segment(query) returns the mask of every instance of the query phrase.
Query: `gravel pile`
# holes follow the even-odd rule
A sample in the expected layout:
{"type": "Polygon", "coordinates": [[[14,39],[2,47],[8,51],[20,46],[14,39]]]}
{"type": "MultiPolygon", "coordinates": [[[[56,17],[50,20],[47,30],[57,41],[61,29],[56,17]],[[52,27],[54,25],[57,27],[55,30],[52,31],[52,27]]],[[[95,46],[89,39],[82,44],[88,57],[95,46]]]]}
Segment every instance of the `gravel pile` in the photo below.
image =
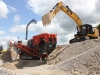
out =
{"type": "Polygon", "coordinates": [[[100,40],[86,40],[86,41],[75,43],[68,45],[66,45],[61,53],[53,55],[56,56],[58,56],[53,59],[48,61],[47,60],[47,64],[58,64],[63,61],[66,60],[67,60],[80,54],[93,48],[97,45],[98,45],[99,42],[100,44],[100,42],[97,41],[100,41],[100,40]]]}
{"type": "Polygon", "coordinates": [[[18,55],[14,50],[10,49],[8,50],[6,50],[8,51],[4,53],[1,57],[1,59],[5,61],[9,61],[16,60],[17,59],[17,55],[18,55]]]}
{"type": "Polygon", "coordinates": [[[58,54],[65,49],[65,45],[60,45],[56,46],[56,48],[52,51],[54,52],[50,52],[52,53],[48,56],[48,60],[52,60],[53,58],[57,57],[58,54]]]}
{"type": "Polygon", "coordinates": [[[11,71],[10,70],[3,67],[0,67],[0,75],[20,75],[18,74],[17,74],[11,71]]]}
{"type": "Polygon", "coordinates": [[[17,69],[15,65],[12,63],[7,62],[7,63],[2,64],[0,67],[4,67],[10,70],[16,70],[17,69]]]}
{"type": "Polygon", "coordinates": [[[0,66],[4,63],[1,59],[0,61],[0,66]]]}
{"type": "Polygon", "coordinates": [[[18,69],[30,68],[42,65],[47,64],[45,62],[41,62],[38,60],[23,60],[19,59],[13,62],[13,63],[17,68],[18,69]]]}
{"type": "Polygon", "coordinates": [[[33,67],[29,68],[25,68],[20,70],[17,70],[16,73],[18,73],[20,75],[66,75],[66,73],[64,71],[60,70],[55,70],[57,69],[53,70],[54,69],[50,70],[46,68],[51,67],[48,65],[42,65],[40,66],[33,67]]]}
{"type": "Polygon", "coordinates": [[[78,75],[100,75],[100,45],[99,45],[94,48],[90,49],[90,50],[78,55],[78,56],[72,58],[68,60],[66,60],[57,65],[58,67],[56,68],[60,68],[58,69],[68,72],[69,74],[78,75]]]}
{"type": "Polygon", "coordinates": [[[0,60],[2,60],[1,57],[3,54],[0,54],[0,60]]]}
{"type": "Polygon", "coordinates": [[[47,63],[48,65],[53,64],[59,61],[59,60],[56,59],[55,58],[64,50],[70,45],[59,45],[61,46],[57,46],[55,50],[54,48],[54,51],[49,55],[47,59],[47,63]],[[54,60],[55,59],[55,60],[56,61],[52,61],[54,60]]]}

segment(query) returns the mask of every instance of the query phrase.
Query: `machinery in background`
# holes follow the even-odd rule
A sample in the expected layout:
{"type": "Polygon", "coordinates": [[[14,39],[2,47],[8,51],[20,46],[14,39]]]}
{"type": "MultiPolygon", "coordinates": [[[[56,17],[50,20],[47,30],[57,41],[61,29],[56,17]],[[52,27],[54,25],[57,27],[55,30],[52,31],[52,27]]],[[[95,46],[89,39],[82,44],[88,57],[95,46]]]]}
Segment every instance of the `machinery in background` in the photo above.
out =
{"type": "Polygon", "coordinates": [[[53,19],[57,13],[61,10],[62,11],[70,17],[76,22],[77,26],[77,32],[74,36],[74,38],[69,41],[69,43],[80,42],[81,41],[85,41],[87,39],[94,39],[99,37],[99,32],[97,28],[93,27],[91,26],[93,25],[87,24],[82,25],[82,22],[80,18],[67,6],[65,6],[63,2],[59,2],[52,8],[54,9],[50,10],[50,12],[42,16],[42,20],[43,26],[45,26],[49,24],[51,24],[52,17],[53,19]]]}
{"type": "Polygon", "coordinates": [[[32,23],[37,24],[37,21],[34,19],[33,19],[27,24],[26,29],[26,35],[25,39],[27,40],[28,36],[28,26],[32,23]]]}
{"type": "Polygon", "coordinates": [[[46,61],[46,59],[51,52],[56,48],[57,40],[57,34],[53,34],[43,33],[32,37],[32,39],[28,40],[26,40],[14,42],[14,44],[10,43],[11,45],[12,46],[16,49],[20,56],[20,59],[40,59],[41,61],[45,59],[46,61]]]}
{"type": "Polygon", "coordinates": [[[4,46],[0,45],[0,54],[2,54],[3,47],[4,46]]]}
{"type": "Polygon", "coordinates": [[[2,45],[0,45],[0,54],[2,54],[6,52],[8,50],[4,50],[2,45]]]}
{"type": "Polygon", "coordinates": [[[42,62],[42,60],[46,60],[46,59],[51,52],[56,48],[57,40],[57,34],[42,33],[42,34],[37,35],[33,36],[30,40],[27,40],[28,32],[28,27],[31,23],[35,23],[36,25],[37,21],[34,19],[33,19],[27,24],[26,29],[26,35],[25,40],[20,41],[18,40],[19,41],[12,43],[11,41],[10,43],[10,47],[14,47],[15,49],[18,53],[20,57],[20,59],[40,59],[42,62]]]}

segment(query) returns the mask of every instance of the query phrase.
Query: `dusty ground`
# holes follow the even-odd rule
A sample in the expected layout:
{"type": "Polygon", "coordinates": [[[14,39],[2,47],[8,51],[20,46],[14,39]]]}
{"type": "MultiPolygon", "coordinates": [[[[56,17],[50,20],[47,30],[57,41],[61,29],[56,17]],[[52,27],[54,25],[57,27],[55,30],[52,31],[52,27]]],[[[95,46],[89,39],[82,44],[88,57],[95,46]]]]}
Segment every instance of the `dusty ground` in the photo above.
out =
{"type": "Polygon", "coordinates": [[[95,39],[97,40],[89,40],[77,43],[73,43],[73,44],[57,46],[57,47],[49,56],[47,60],[47,63],[43,62],[42,63],[37,60],[21,60],[16,58],[17,55],[13,50],[3,55],[1,55],[0,66],[1,64],[0,71],[0,75],[100,75],[100,39],[95,39]],[[10,58],[6,56],[11,56],[11,58],[10,58]]]}

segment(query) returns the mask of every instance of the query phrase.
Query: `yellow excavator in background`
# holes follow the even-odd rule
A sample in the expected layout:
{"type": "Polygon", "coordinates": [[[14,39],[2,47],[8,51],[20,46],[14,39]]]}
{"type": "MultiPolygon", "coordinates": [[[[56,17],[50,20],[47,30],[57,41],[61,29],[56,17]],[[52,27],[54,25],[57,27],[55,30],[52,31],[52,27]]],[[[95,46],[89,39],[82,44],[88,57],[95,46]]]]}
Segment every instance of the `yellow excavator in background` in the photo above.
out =
{"type": "Polygon", "coordinates": [[[8,50],[4,50],[2,45],[0,45],[0,54],[2,54],[6,52],[8,50]]]}
{"type": "Polygon", "coordinates": [[[87,24],[82,25],[82,21],[81,20],[77,15],[78,14],[75,14],[67,5],[66,7],[62,1],[60,2],[58,2],[53,8],[50,12],[42,16],[42,20],[43,26],[48,26],[46,25],[51,24],[52,17],[53,19],[57,13],[61,10],[75,21],[77,25],[77,32],[74,36],[74,38],[69,41],[69,43],[80,42],[81,41],[85,41],[87,39],[94,39],[99,37],[99,32],[97,28],[93,27],[91,26],[93,25],[87,24]]]}

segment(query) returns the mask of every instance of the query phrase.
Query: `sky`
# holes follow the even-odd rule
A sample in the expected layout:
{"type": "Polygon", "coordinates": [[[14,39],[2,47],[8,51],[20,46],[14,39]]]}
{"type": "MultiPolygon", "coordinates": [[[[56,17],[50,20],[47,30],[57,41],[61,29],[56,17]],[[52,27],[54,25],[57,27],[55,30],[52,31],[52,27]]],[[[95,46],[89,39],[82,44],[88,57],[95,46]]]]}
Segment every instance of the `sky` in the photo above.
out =
{"type": "MultiPolygon", "coordinates": [[[[56,3],[62,1],[60,0],[49,0],[49,3],[48,0],[0,0],[0,45],[3,45],[5,50],[7,47],[7,42],[10,41],[17,41],[19,36],[19,40],[25,40],[26,32],[26,25],[34,18],[36,21],[37,19],[37,24],[32,23],[29,25],[28,32],[28,39],[30,39],[33,37],[31,36],[37,35],[43,33],[53,33],[57,34],[57,44],[68,44],[70,39],[73,38],[76,30],[76,26],[77,26],[75,22],[63,12],[61,10],[52,20],[51,25],[47,26],[48,27],[43,27],[41,19],[42,16],[47,13],[53,8],[56,3]]],[[[100,8],[99,10],[100,4],[100,0],[62,0],[65,5],[68,6],[69,6],[70,9],[79,16],[82,21],[82,24],[90,24],[94,26],[94,27],[98,25],[100,22],[100,8]]]]}

